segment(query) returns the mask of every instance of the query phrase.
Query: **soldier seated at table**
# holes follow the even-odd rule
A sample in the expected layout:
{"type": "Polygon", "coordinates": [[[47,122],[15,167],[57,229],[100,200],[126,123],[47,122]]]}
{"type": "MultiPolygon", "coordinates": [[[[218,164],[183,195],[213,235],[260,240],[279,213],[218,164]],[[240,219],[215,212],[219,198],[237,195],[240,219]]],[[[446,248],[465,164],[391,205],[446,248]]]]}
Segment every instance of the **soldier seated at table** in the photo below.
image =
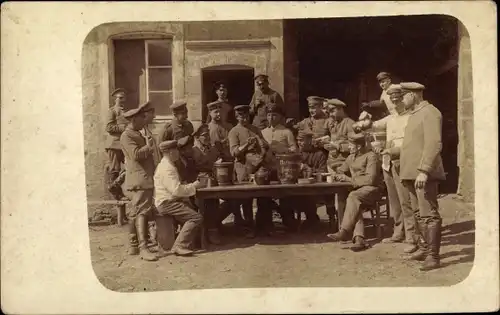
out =
{"type": "MultiPolygon", "coordinates": [[[[208,125],[202,124],[197,129],[194,134],[195,140],[193,148],[193,157],[196,169],[199,177],[214,178],[213,170],[215,161],[220,161],[229,162],[226,157],[222,154],[223,148],[221,142],[216,142],[213,147],[211,144],[208,125]]],[[[221,242],[218,227],[228,214],[232,212],[231,202],[224,201],[220,206],[218,199],[209,199],[205,201],[210,211],[205,219],[205,221],[208,227],[208,233],[209,241],[213,244],[220,244],[221,242]]]]}
{"type": "MultiPolygon", "coordinates": [[[[251,174],[255,173],[259,168],[263,167],[270,168],[268,151],[269,145],[258,128],[250,123],[249,118],[249,106],[244,105],[234,107],[238,124],[230,131],[228,136],[231,154],[235,159],[235,167],[237,182],[248,182],[251,174]]],[[[272,236],[272,209],[273,203],[271,198],[257,198],[257,204],[256,225],[254,230],[246,235],[249,237],[254,237],[256,232],[268,236],[272,236]]],[[[251,205],[252,199],[242,200],[241,203],[247,203],[251,205]]]]}
{"type": "MultiPolygon", "coordinates": [[[[183,224],[180,232],[171,248],[171,252],[180,256],[187,256],[194,253],[190,248],[199,229],[202,225],[203,219],[193,206],[189,199],[196,194],[196,189],[205,187],[205,184],[198,181],[186,184],[182,184],[177,166],[180,155],[177,141],[172,141],[168,140],[160,143],[160,149],[163,154],[163,157],[156,169],[154,176],[154,195],[157,217],[169,215],[183,224]]],[[[158,222],[157,227],[157,233],[161,238],[161,234],[170,232],[164,230],[167,226],[158,222]]],[[[157,257],[162,257],[168,254],[162,246],[162,242],[159,242],[157,257]]]]}
{"type": "MultiPolygon", "coordinates": [[[[275,104],[270,104],[267,108],[267,113],[268,127],[262,130],[262,134],[264,138],[270,146],[270,151],[272,154],[272,172],[271,176],[272,180],[279,181],[278,174],[279,163],[275,156],[277,154],[296,153],[298,150],[295,139],[291,130],[287,129],[282,123],[284,117],[284,113],[283,109],[275,104]]],[[[290,231],[296,230],[297,225],[293,215],[293,209],[296,198],[283,198],[279,199],[279,204],[276,208],[280,214],[286,228],[290,231]]]]}
{"type": "Polygon", "coordinates": [[[339,232],[326,235],[331,239],[335,241],[347,241],[351,232],[353,236],[352,239],[354,245],[351,250],[356,251],[365,250],[368,246],[364,240],[363,205],[375,203],[380,197],[379,191],[381,183],[378,160],[376,154],[367,148],[364,135],[351,133],[349,137],[351,153],[343,164],[337,169],[336,180],[349,182],[352,183],[353,189],[348,195],[346,205],[339,232]]]}
{"type": "MultiPolygon", "coordinates": [[[[316,149],[313,144],[313,133],[308,130],[300,130],[297,137],[297,141],[302,160],[301,169],[304,177],[308,177],[315,173],[324,173],[327,169],[326,167],[327,157],[324,151],[316,149]]],[[[317,214],[317,208],[315,199],[311,197],[303,196],[297,204],[296,208],[300,208],[306,215],[306,220],[303,225],[303,227],[311,227],[317,225],[320,221],[319,217],[317,214]]]]}

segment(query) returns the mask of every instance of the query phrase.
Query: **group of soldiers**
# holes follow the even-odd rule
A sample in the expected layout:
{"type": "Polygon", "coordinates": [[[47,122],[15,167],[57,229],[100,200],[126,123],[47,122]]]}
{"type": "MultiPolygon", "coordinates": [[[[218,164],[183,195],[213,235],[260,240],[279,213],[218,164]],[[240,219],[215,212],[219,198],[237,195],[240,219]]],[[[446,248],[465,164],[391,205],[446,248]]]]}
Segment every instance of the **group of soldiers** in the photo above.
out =
{"type": "MultiPolygon", "coordinates": [[[[260,172],[265,172],[276,180],[278,175],[278,154],[297,153],[301,155],[301,171],[306,178],[315,173],[331,173],[336,181],[349,181],[352,185],[351,192],[337,194],[336,208],[328,207],[328,215],[339,220],[335,233],[326,235],[334,241],[352,241],[355,252],[370,247],[364,240],[363,206],[376,202],[385,186],[395,227],[392,237],[383,240],[384,243],[408,242],[409,246],[404,249],[411,259],[424,260],[422,271],[439,267],[439,251],[441,224],[437,201],[437,182],[445,178],[440,156],[441,144],[441,114],[436,108],[423,99],[424,86],[417,83],[392,84],[390,73],[382,72],[377,76],[382,92],[380,100],[364,103],[357,122],[347,116],[345,109],[347,105],[340,100],[311,96],[307,98],[310,116],[298,122],[286,117],[286,108],[281,95],[269,87],[267,75],[256,75],[255,80],[256,90],[249,105],[232,106],[228,100],[228,93],[225,83],[219,82],[215,87],[218,100],[207,104],[209,116],[196,130],[188,119],[187,102],[180,100],[174,102],[171,108],[174,118],[164,125],[156,140],[148,128],[154,118],[154,109],[149,102],[123,113],[126,92],[122,89],[114,90],[115,105],[110,111],[107,129],[111,139],[107,148],[109,159],[109,189],[117,199],[129,198],[132,206],[128,214],[129,222],[130,254],[140,254],[144,260],[155,260],[169,253],[159,240],[157,253],[150,252],[147,241],[155,242],[167,234],[172,234],[173,225],[163,224],[165,216],[172,218],[182,226],[169,252],[182,256],[191,255],[194,238],[203,221],[207,227],[210,243],[221,243],[222,222],[228,215],[233,214],[235,224],[249,237],[274,235],[273,210],[279,213],[287,231],[297,231],[298,222],[293,215],[294,211],[305,212],[306,220],[300,227],[314,228],[320,221],[317,211],[317,201],[311,197],[292,197],[276,200],[269,198],[256,198],[257,210],[254,222],[252,199],[211,200],[209,206],[214,210],[204,219],[197,211],[196,189],[207,186],[206,178],[213,177],[214,162],[234,162],[235,181],[247,182],[260,172]],[[387,131],[386,147],[370,145],[368,134],[378,130],[387,131]],[[148,222],[156,222],[156,229],[149,229],[148,222]]],[[[336,196],[325,196],[329,204],[336,196]]]]}

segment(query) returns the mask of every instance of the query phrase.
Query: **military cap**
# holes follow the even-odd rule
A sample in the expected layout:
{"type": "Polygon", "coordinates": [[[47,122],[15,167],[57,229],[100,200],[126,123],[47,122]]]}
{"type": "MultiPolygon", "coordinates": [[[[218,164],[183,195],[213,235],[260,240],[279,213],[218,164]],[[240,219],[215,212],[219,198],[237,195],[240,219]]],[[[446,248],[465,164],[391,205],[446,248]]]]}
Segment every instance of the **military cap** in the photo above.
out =
{"type": "Polygon", "coordinates": [[[118,93],[123,92],[121,93],[126,93],[126,90],[122,88],[118,88],[114,90],[111,94],[111,96],[114,96],[118,93]]]}
{"type": "Polygon", "coordinates": [[[217,81],[214,85],[215,90],[223,89],[227,89],[227,84],[223,81],[217,81]]]}
{"type": "Polygon", "coordinates": [[[358,133],[350,132],[348,135],[348,141],[353,142],[351,143],[361,144],[365,144],[366,142],[364,133],[358,133]]]}
{"type": "Polygon", "coordinates": [[[223,103],[223,101],[213,101],[215,102],[208,103],[207,106],[208,110],[211,111],[215,109],[219,109],[223,103]]]}
{"type": "Polygon", "coordinates": [[[401,85],[397,84],[393,84],[387,89],[386,93],[389,95],[391,95],[397,93],[402,93],[402,89],[401,85]]]}
{"type": "Polygon", "coordinates": [[[402,82],[398,85],[400,85],[403,91],[403,92],[408,91],[421,91],[425,89],[425,86],[419,83],[415,82],[402,82]]]}
{"type": "Polygon", "coordinates": [[[195,136],[199,136],[204,134],[208,134],[209,132],[209,128],[207,124],[200,124],[195,130],[193,134],[195,136]]]}
{"type": "Polygon", "coordinates": [[[282,108],[276,104],[272,103],[270,105],[269,103],[266,109],[267,113],[274,113],[282,115],[284,115],[284,112],[282,108]]]}
{"type": "Polygon", "coordinates": [[[304,139],[309,138],[313,139],[312,138],[314,134],[311,131],[306,129],[307,130],[299,130],[298,134],[297,135],[297,139],[304,139]]]}
{"type": "Polygon", "coordinates": [[[259,74],[255,76],[254,79],[254,80],[258,80],[259,79],[265,80],[267,81],[269,77],[268,76],[268,75],[263,74],[259,74]]]}
{"type": "Polygon", "coordinates": [[[141,113],[140,108],[140,107],[132,109],[131,109],[127,111],[123,114],[123,117],[129,119],[135,116],[140,113],[141,113]]]}
{"type": "Polygon", "coordinates": [[[237,112],[249,112],[250,108],[248,105],[237,105],[239,106],[235,106],[234,109],[237,112]]]}
{"type": "Polygon", "coordinates": [[[338,99],[334,98],[335,99],[331,99],[327,100],[327,103],[330,105],[335,106],[339,106],[346,107],[347,105],[345,103],[338,99]]]}
{"type": "Polygon", "coordinates": [[[176,140],[166,140],[168,141],[164,141],[159,144],[159,148],[161,152],[167,152],[173,149],[176,149],[178,145],[176,140]]]}
{"type": "Polygon", "coordinates": [[[152,110],[154,110],[154,108],[151,103],[151,101],[150,103],[149,101],[144,103],[139,106],[139,111],[142,112],[146,112],[152,110]]]}
{"type": "Polygon", "coordinates": [[[174,102],[170,107],[171,110],[177,110],[185,108],[187,106],[187,102],[184,100],[178,100],[174,102]]]}
{"type": "Polygon", "coordinates": [[[381,72],[376,76],[378,77],[376,77],[378,81],[380,81],[387,78],[391,78],[391,77],[390,73],[386,72],[381,72]]]}
{"type": "Polygon", "coordinates": [[[307,99],[309,107],[310,106],[316,106],[320,105],[322,106],[325,99],[321,97],[317,96],[309,96],[307,99]]]}

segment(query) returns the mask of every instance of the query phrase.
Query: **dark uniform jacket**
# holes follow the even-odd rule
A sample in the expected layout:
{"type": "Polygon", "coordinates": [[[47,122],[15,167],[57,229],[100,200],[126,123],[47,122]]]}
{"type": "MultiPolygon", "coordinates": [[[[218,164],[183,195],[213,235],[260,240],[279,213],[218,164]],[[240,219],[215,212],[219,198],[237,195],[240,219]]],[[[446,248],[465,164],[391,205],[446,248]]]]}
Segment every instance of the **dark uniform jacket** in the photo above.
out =
{"type": "Polygon", "coordinates": [[[295,126],[298,130],[302,130],[303,131],[307,130],[312,132],[313,134],[313,139],[319,138],[325,136],[329,134],[329,130],[327,128],[327,119],[326,115],[323,114],[319,114],[317,118],[312,117],[308,117],[304,119],[295,126]]]}
{"type": "Polygon", "coordinates": [[[121,147],[125,157],[125,168],[126,170],[124,188],[128,190],[153,189],[154,187],[153,179],[155,168],[153,156],[153,149],[148,146],[145,139],[140,132],[135,130],[129,125],[121,135],[120,140],[121,147]]]}
{"type": "Polygon", "coordinates": [[[415,180],[420,171],[427,173],[430,179],[439,180],[445,180],[445,175],[441,156],[442,144],[442,116],[439,110],[427,101],[423,101],[411,112],[406,126],[404,139],[400,154],[400,178],[403,180],[415,180]]]}
{"type": "Polygon", "coordinates": [[[345,174],[350,173],[354,189],[364,186],[370,186],[381,187],[382,183],[381,176],[381,170],[379,161],[376,154],[371,151],[366,152],[366,153],[358,155],[357,156],[353,154],[349,155],[345,161],[337,170],[338,173],[345,174]]]}
{"type": "Polygon", "coordinates": [[[280,107],[285,111],[283,98],[281,97],[279,93],[274,90],[269,88],[269,90],[265,93],[259,90],[256,90],[253,95],[250,105],[250,114],[254,117],[252,123],[253,125],[257,127],[261,130],[268,126],[267,117],[267,105],[273,103],[280,107]]]}
{"type": "Polygon", "coordinates": [[[105,149],[115,149],[120,150],[121,148],[120,141],[120,137],[123,132],[128,125],[128,121],[123,116],[123,110],[116,111],[118,110],[114,107],[113,107],[108,110],[107,118],[106,131],[108,135],[105,149]]]}
{"type": "Polygon", "coordinates": [[[229,123],[225,122],[217,123],[215,121],[211,121],[208,125],[209,130],[209,134],[212,146],[217,146],[219,142],[222,147],[222,158],[226,161],[230,161],[232,160],[230,151],[229,144],[228,136],[230,131],[234,126],[229,123]]]}
{"type": "Polygon", "coordinates": [[[311,168],[313,172],[319,172],[323,173],[327,171],[327,158],[326,154],[322,151],[315,151],[311,152],[301,152],[302,159],[302,163],[306,164],[307,166],[311,168]]]}
{"type": "Polygon", "coordinates": [[[329,152],[328,163],[332,168],[336,165],[340,164],[348,157],[349,153],[349,149],[348,134],[354,132],[352,126],[355,121],[348,117],[346,117],[339,121],[334,120],[331,118],[326,119],[326,127],[330,136],[330,141],[337,144],[339,146],[339,150],[334,150],[329,152]]]}

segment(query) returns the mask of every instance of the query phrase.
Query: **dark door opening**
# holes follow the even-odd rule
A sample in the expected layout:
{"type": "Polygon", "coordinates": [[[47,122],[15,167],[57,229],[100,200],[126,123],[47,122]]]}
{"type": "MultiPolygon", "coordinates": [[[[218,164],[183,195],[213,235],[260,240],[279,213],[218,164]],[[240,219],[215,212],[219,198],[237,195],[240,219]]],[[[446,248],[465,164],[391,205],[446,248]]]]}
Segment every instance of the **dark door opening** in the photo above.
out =
{"type": "Polygon", "coordinates": [[[293,32],[284,35],[285,41],[287,36],[294,36],[297,40],[297,56],[299,63],[299,105],[301,118],[308,117],[308,111],[306,98],[311,95],[341,99],[348,105],[347,112],[351,118],[358,119],[361,102],[379,99],[382,92],[376,80],[377,72],[388,71],[397,77],[395,81],[416,81],[426,85],[425,98],[439,108],[443,116],[443,145],[442,156],[445,170],[448,174],[447,180],[439,186],[442,193],[456,192],[458,180],[457,153],[458,132],[457,127],[457,89],[458,75],[456,69],[442,73],[439,69],[453,60],[458,38],[457,20],[447,16],[430,15],[420,16],[361,18],[309,19],[286,20],[293,32]]]}
{"type": "Polygon", "coordinates": [[[205,122],[208,113],[206,106],[209,103],[218,99],[215,91],[215,85],[218,81],[222,81],[227,85],[229,102],[232,106],[243,105],[247,105],[250,103],[254,90],[254,68],[239,66],[232,69],[222,68],[212,69],[206,69],[202,71],[202,118],[205,122]]]}

